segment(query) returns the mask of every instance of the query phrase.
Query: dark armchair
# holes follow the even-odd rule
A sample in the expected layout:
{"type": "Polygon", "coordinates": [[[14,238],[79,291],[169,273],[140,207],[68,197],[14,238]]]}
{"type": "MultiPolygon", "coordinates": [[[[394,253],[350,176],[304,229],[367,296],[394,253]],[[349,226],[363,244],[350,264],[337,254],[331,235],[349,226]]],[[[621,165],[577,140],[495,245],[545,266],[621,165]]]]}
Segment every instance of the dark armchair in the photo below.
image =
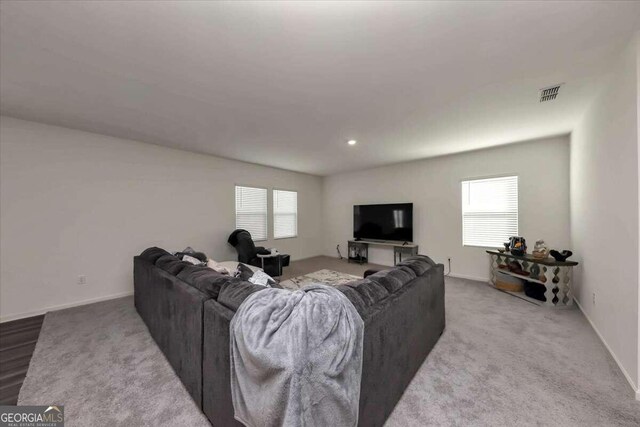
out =
{"type": "Polygon", "coordinates": [[[282,276],[282,268],[288,266],[290,261],[290,256],[286,254],[281,254],[271,257],[264,258],[264,269],[263,266],[263,260],[257,255],[271,255],[270,250],[260,246],[256,246],[249,232],[245,230],[240,229],[235,231],[228,237],[228,243],[235,247],[238,253],[238,261],[242,263],[251,265],[263,268],[266,273],[273,277],[282,276]]]}

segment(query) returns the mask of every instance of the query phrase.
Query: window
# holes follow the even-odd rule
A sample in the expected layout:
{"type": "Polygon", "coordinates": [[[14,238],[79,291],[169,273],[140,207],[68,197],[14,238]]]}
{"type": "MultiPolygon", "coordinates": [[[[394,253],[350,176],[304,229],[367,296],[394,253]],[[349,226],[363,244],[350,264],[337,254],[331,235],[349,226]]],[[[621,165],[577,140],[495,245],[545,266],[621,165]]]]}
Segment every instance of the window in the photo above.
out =
{"type": "Polygon", "coordinates": [[[274,225],[274,238],[288,238],[297,236],[297,192],[293,191],[277,190],[273,190],[273,203],[274,225]]]}
{"type": "Polygon", "coordinates": [[[254,241],[267,240],[267,189],[250,187],[236,186],[236,228],[248,230],[254,241]]]}
{"type": "Polygon", "coordinates": [[[502,247],[503,242],[508,241],[509,237],[518,235],[518,176],[508,176],[495,178],[468,180],[462,183],[463,246],[502,247]]]}

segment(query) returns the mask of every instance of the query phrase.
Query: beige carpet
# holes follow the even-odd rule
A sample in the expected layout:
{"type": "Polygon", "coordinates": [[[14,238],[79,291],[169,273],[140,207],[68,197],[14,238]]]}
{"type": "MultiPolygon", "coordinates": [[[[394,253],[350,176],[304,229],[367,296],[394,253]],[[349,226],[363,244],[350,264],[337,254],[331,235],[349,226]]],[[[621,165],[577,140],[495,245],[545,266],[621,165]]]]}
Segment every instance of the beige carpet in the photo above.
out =
{"type": "MultiPolygon", "coordinates": [[[[440,340],[415,377],[387,422],[388,426],[408,427],[416,426],[640,426],[640,406],[618,368],[579,310],[550,311],[497,291],[482,283],[446,278],[447,327],[440,340]]],[[[133,299],[129,297],[46,314],[43,328],[19,400],[20,404],[65,404],[66,426],[143,426],[174,425],[203,426],[209,424],[188,395],[153,341],[133,306],[133,299]]],[[[359,276],[372,265],[358,266],[324,256],[292,263],[286,274],[292,277],[323,269],[329,269],[359,276]]]]}

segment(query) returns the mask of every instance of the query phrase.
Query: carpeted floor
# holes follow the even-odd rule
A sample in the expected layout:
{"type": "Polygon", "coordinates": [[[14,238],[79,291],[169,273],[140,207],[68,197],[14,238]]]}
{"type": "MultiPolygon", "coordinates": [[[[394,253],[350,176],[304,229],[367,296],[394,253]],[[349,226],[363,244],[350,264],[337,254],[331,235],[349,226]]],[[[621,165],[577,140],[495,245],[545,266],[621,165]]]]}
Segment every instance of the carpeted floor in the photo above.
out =
{"type": "MultiPolygon", "coordinates": [[[[520,425],[571,426],[640,426],[640,402],[635,401],[630,387],[586,320],[578,310],[551,311],[491,289],[487,284],[459,279],[446,278],[447,329],[413,380],[388,421],[387,426],[507,426],[520,425]]],[[[129,297],[47,314],[19,400],[20,404],[64,404],[67,426],[106,425],[149,426],[164,425],[207,426],[208,422],[192,401],[151,338],[133,306],[133,299],[129,297]]],[[[325,268],[351,274],[361,274],[369,266],[360,266],[324,257],[292,263],[289,278],[325,268]]]]}

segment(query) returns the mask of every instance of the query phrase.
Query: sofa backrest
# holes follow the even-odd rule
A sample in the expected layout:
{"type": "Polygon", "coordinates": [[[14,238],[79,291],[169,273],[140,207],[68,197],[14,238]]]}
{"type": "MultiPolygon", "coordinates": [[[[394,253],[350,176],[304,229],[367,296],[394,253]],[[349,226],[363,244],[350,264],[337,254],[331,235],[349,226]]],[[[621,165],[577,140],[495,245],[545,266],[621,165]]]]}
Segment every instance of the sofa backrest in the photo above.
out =
{"type": "Polygon", "coordinates": [[[383,270],[373,274],[364,279],[359,280],[338,286],[337,289],[344,293],[349,299],[363,318],[376,305],[418,277],[421,276],[436,264],[427,256],[419,255],[408,259],[389,269],[383,270]]]}
{"type": "MultiPolygon", "coordinates": [[[[156,266],[192,286],[229,309],[235,312],[246,298],[253,293],[265,288],[237,278],[225,275],[205,266],[197,266],[181,260],[160,248],[148,248],[140,256],[156,266]]],[[[357,280],[337,287],[352,303],[358,312],[363,317],[376,305],[436,265],[428,256],[419,255],[408,259],[389,269],[377,272],[364,279],[357,280]]]]}
{"type": "Polygon", "coordinates": [[[162,256],[165,255],[171,255],[167,251],[161,248],[155,247],[151,247],[141,252],[140,257],[148,261],[153,264],[162,256]]]}
{"type": "Polygon", "coordinates": [[[265,288],[262,286],[253,284],[247,281],[220,273],[206,266],[197,266],[179,259],[161,248],[153,247],[144,251],[140,256],[152,264],[191,286],[235,312],[247,296],[265,288]]]}

